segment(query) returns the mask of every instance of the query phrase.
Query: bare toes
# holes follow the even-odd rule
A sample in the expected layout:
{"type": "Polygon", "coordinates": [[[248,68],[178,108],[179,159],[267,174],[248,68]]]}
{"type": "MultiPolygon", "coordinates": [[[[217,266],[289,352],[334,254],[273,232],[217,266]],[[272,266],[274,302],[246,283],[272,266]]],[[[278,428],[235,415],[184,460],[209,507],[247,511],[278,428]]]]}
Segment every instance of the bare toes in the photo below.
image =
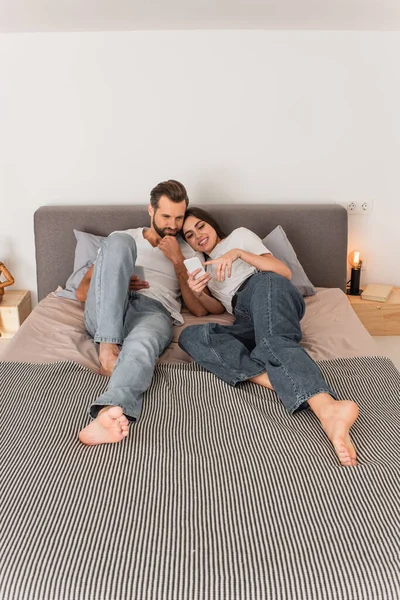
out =
{"type": "Polygon", "coordinates": [[[116,407],[106,407],[100,411],[97,417],[85,428],[80,432],[79,437],[80,441],[87,445],[94,445],[106,443],[115,443],[120,441],[128,435],[128,428],[125,424],[121,425],[118,420],[124,417],[121,407],[114,406],[116,407]]]}

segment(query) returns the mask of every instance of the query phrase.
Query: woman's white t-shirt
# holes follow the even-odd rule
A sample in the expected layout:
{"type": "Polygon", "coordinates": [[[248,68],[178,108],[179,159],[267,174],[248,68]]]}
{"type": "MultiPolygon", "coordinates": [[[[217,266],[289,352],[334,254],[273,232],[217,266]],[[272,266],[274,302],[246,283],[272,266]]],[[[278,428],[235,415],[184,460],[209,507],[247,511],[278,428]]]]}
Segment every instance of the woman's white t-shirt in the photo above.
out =
{"type": "MultiPolygon", "coordinates": [[[[232,298],[242,283],[249,277],[257,271],[257,269],[240,259],[238,259],[232,263],[232,270],[230,279],[226,276],[225,281],[217,281],[215,273],[215,265],[206,265],[206,271],[213,277],[208,284],[208,287],[213,296],[221,302],[229,313],[232,313],[232,298]]],[[[258,255],[271,253],[264,245],[259,237],[247,228],[241,227],[236,229],[228,236],[218,243],[209,255],[212,260],[220,257],[229,251],[237,248],[258,255]]]]}

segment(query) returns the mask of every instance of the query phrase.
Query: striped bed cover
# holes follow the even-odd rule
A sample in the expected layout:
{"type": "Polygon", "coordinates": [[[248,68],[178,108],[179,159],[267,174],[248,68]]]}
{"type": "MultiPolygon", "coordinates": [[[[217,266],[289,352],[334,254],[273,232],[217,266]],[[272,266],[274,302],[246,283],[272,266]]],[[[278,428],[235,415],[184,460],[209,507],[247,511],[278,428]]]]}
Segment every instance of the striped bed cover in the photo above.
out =
{"type": "Polygon", "coordinates": [[[400,599],[400,375],[389,359],[375,357],[323,361],[319,364],[325,376],[343,398],[354,398],[360,406],[360,416],[352,431],[360,462],[357,468],[342,468],[312,412],[305,410],[289,417],[272,391],[248,383],[233,389],[195,365],[157,365],[153,383],[146,395],[141,420],[131,428],[129,437],[121,444],[86,447],[77,442],[77,433],[87,422],[87,405],[105,389],[108,380],[71,361],[50,364],[0,363],[1,391],[0,435],[2,478],[0,573],[0,600],[380,600],[400,599]]]}

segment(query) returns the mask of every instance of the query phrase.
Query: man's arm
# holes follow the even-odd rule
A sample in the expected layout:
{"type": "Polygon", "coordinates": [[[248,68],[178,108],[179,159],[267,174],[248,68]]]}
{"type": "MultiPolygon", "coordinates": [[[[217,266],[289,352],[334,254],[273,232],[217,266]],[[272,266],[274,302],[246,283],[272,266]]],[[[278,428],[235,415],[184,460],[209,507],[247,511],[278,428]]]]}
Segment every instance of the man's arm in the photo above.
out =
{"type": "Polygon", "coordinates": [[[87,297],[94,268],[94,263],[89,269],[82,280],[78,287],[76,291],[76,295],[77,299],[81,302],[85,302],[87,297]]]}
{"type": "Polygon", "coordinates": [[[187,270],[183,262],[184,257],[177,241],[175,237],[171,236],[165,236],[160,242],[158,246],[166,257],[173,263],[176,275],[180,286],[182,297],[188,310],[196,316],[204,316],[208,314],[207,310],[189,288],[187,270]]]}

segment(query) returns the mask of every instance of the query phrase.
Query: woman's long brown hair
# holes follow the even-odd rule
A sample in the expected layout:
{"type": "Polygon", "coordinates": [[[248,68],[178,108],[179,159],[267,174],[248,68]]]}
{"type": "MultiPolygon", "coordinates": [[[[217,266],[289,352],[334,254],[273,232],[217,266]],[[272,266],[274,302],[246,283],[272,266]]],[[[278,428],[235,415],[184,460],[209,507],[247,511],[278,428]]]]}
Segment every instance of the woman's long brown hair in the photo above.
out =
{"type": "MultiPolygon", "coordinates": [[[[207,223],[212,227],[213,227],[217,234],[218,238],[223,239],[227,237],[215,219],[206,211],[200,208],[196,207],[191,207],[186,210],[184,221],[187,217],[192,216],[198,219],[207,223]]],[[[180,234],[183,239],[185,239],[185,236],[182,229],[180,234]]]]}

